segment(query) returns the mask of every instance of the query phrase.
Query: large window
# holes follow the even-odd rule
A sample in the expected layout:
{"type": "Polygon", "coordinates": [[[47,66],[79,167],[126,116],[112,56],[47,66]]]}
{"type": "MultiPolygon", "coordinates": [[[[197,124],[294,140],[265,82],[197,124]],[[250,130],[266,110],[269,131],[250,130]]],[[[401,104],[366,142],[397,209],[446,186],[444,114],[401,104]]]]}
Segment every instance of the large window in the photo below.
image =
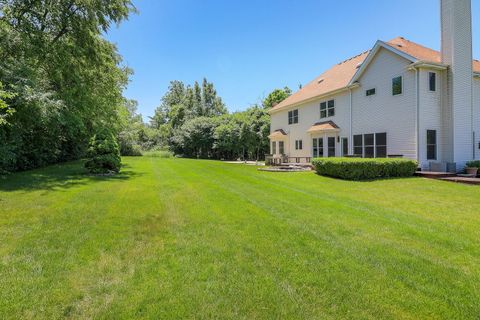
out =
{"type": "Polygon", "coordinates": [[[374,158],[375,156],[375,147],[374,134],[365,134],[364,137],[364,157],[367,158],[374,158]]]}
{"type": "Polygon", "coordinates": [[[303,141],[301,140],[295,140],[295,149],[298,150],[302,150],[303,148],[303,141]]]}
{"type": "Polygon", "coordinates": [[[274,141],[272,141],[271,146],[271,151],[274,156],[276,153],[276,142],[274,141]]]}
{"type": "Polygon", "coordinates": [[[376,133],[375,136],[375,148],[376,148],[375,152],[375,156],[378,158],[382,158],[387,157],[387,137],[386,133],[376,133]]]}
{"type": "Polygon", "coordinates": [[[363,156],[363,136],[361,135],[355,135],[354,134],[353,139],[354,145],[353,143],[354,148],[353,150],[354,155],[359,156],[363,156]]]}
{"type": "Polygon", "coordinates": [[[429,90],[432,91],[436,91],[436,73],[434,72],[429,72],[429,90]]]}
{"type": "Polygon", "coordinates": [[[348,138],[342,138],[342,156],[347,156],[348,154],[348,138]]]}
{"type": "Polygon", "coordinates": [[[328,137],[328,157],[335,157],[335,137],[328,137]]]}
{"type": "Polygon", "coordinates": [[[427,130],[427,160],[436,160],[437,158],[437,141],[436,130],[427,130]]]}
{"type": "Polygon", "coordinates": [[[377,157],[378,158],[387,157],[387,133],[374,133],[376,134],[353,135],[354,149],[354,155],[369,158],[377,157]]]}
{"type": "Polygon", "coordinates": [[[328,100],[330,101],[325,101],[320,103],[320,118],[322,118],[331,117],[335,115],[335,101],[333,100],[328,100]]]}
{"type": "Polygon", "coordinates": [[[296,109],[288,112],[288,124],[294,124],[298,123],[298,109],[296,109]]]}
{"type": "Polygon", "coordinates": [[[279,154],[282,155],[284,154],[284,141],[279,141],[279,154]]]}
{"type": "Polygon", "coordinates": [[[402,94],[402,76],[399,76],[392,79],[392,95],[397,95],[402,94]]]}
{"type": "Polygon", "coordinates": [[[312,142],[313,150],[313,157],[323,157],[323,138],[313,138],[312,142]]]}

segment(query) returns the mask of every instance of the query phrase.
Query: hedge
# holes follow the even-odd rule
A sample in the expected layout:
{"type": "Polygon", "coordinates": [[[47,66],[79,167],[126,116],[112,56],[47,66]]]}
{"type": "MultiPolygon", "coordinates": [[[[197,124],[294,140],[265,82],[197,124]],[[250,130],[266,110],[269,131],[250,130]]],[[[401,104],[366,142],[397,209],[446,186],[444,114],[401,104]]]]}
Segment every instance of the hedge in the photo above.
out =
{"type": "Polygon", "coordinates": [[[312,163],[315,169],[318,174],[333,177],[349,180],[371,180],[380,178],[399,177],[406,177],[413,176],[417,168],[417,162],[412,160],[395,158],[335,158],[317,158],[313,159],[312,163]]]}

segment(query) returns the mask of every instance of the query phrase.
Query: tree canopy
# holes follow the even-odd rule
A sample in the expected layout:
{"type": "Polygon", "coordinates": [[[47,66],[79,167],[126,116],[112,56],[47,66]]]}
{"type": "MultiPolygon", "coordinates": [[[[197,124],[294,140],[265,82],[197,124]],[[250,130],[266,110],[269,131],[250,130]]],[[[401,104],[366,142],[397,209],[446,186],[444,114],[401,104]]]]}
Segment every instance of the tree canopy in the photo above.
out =
{"type": "Polygon", "coordinates": [[[107,127],[115,133],[121,129],[120,112],[126,102],[121,93],[127,84],[130,70],[124,66],[115,46],[101,36],[111,25],[123,22],[135,9],[131,2],[126,0],[60,0],[56,1],[40,0],[0,0],[0,81],[4,87],[0,89],[0,171],[22,170],[60,161],[77,158],[84,154],[88,140],[98,128],[107,127]]]}

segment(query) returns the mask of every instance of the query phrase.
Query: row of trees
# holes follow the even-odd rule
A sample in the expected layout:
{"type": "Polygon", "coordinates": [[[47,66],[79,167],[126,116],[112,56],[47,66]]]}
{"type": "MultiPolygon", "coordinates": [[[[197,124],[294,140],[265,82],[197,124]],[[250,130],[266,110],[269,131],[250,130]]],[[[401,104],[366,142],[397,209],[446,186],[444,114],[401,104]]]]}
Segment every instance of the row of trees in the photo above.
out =
{"type": "Polygon", "coordinates": [[[130,0],[108,0],[94,1],[72,0],[0,0],[0,173],[27,169],[79,158],[85,156],[89,139],[96,133],[107,131],[117,138],[122,155],[139,155],[141,151],[154,148],[169,149],[179,155],[190,157],[234,159],[239,157],[257,159],[268,151],[269,119],[267,109],[290,95],[289,88],[275,90],[259,105],[255,105],[242,112],[228,113],[224,103],[217,93],[213,84],[205,79],[192,85],[186,85],[180,81],[172,81],[167,91],[149,124],[145,124],[137,111],[137,102],[123,98],[122,94],[132,71],[123,66],[121,57],[115,46],[102,36],[112,24],[119,24],[136,10],[130,0]]]}
{"type": "Polygon", "coordinates": [[[20,0],[0,0],[0,172],[22,170],[80,157],[84,155],[89,138],[101,128],[106,128],[117,134],[125,129],[131,122],[128,109],[132,102],[124,100],[122,93],[128,81],[130,70],[122,66],[122,61],[115,46],[101,36],[113,24],[117,24],[126,19],[135,9],[129,0],[88,1],[72,0],[38,0],[34,1],[20,0]]]}
{"type": "Polygon", "coordinates": [[[255,105],[242,112],[228,113],[222,99],[218,96],[213,84],[204,79],[201,85],[196,81],[193,86],[186,85],[180,81],[172,81],[167,92],[162,99],[161,105],[156,109],[148,127],[139,131],[138,139],[143,147],[159,146],[168,148],[178,155],[188,157],[226,159],[260,159],[269,151],[268,137],[270,129],[270,120],[267,110],[287,97],[291,94],[290,88],[276,89],[263,100],[262,105],[255,105]]]}

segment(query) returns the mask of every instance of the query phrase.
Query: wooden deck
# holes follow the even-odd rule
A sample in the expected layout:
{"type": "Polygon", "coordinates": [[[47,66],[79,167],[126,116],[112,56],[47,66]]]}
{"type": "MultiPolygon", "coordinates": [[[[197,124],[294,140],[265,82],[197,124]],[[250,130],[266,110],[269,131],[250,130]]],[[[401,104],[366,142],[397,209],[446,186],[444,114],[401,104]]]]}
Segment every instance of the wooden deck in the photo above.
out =
{"type": "Polygon", "coordinates": [[[454,177],[448,177],[440,178],[440,180],[467,184],[480,185],[480,178],[476,177],[468,177],[456,176],[454,177]]]}
{"type": "Polygon", "coordinates": [[[445,172],[426,171],[416,171],[416,175],[421,177],[437,179],[449,177],[455,177],[457,173],[445,172]]]}
{"type": "Polygon", "coordinates": [[[466,175],[458,175],[455,173],[444,172],[422,171],[417,171],[415,175],[419,176],[432,179],[436,179],[446,181],[461,183],[477,185],[480,185],[480,178],[478,177],[474,177],[466,175]]]}

